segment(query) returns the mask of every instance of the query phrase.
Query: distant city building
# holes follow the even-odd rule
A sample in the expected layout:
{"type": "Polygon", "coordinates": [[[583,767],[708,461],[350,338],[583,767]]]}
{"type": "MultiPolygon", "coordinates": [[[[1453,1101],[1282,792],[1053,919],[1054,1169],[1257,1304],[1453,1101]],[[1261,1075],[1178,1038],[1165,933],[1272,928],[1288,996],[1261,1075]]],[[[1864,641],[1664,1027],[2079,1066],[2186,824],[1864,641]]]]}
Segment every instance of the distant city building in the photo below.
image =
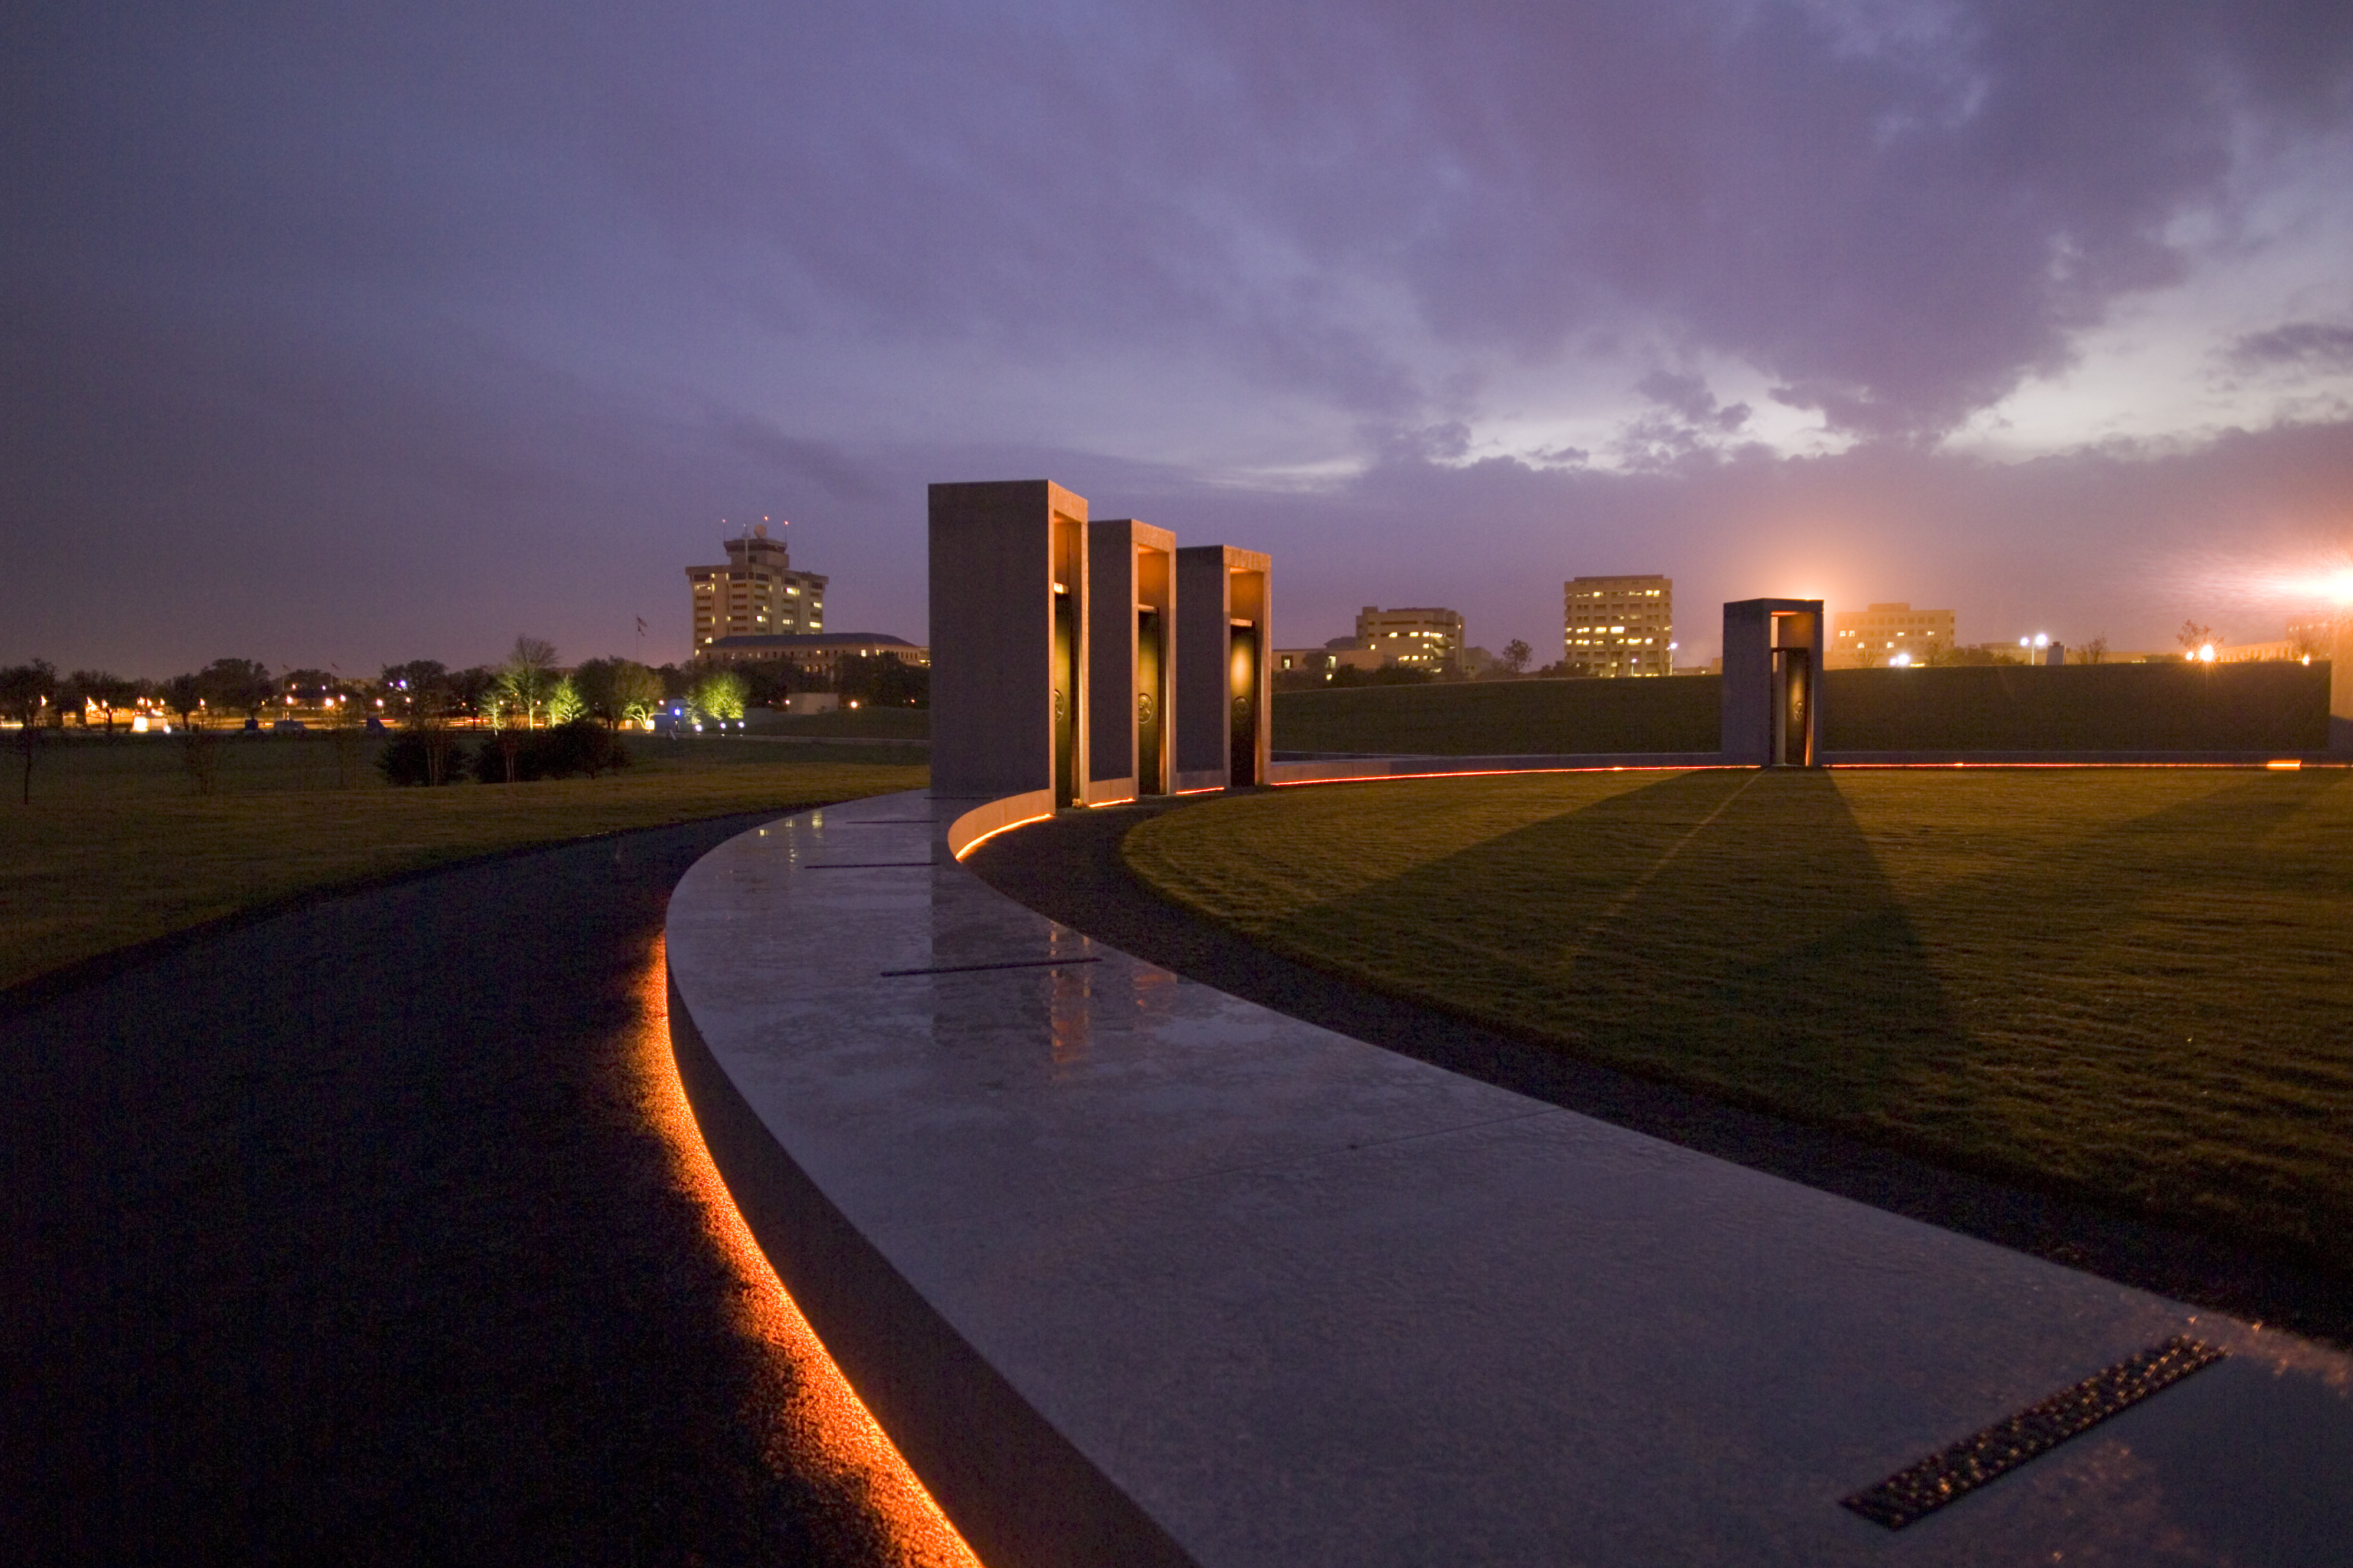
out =
{"type": "Polygon", "coordinates": [[[769,538],[764,524],[747,535],[725,541],[726,564],[687,567],[692,603],[692,647],[698,658],[721,640],[733,637],[822,633],[823,629],[823,595],[828,579],[821,574],[791,571],[785,543],[769,538]]]}
{"type": "Polygon", "coordinates": [[[1672,578],[1656,574],[1577,576],[1564,584],[1564,666],[1570,676],[1606,677],[1665,676],[1672,672],[1672,578]]]}
{"type": "Polygon", "coordinates": [[[786,665],[807,675],[835,676],[844,657],[892,658],[912,666],[928,667],[929,649],[889,635],[867,633],[805,635],[739,636],[720,638],[697,651],[697,662],[715,664],[776,663],[786,665]]]}
{"type": "Polygon", "coordinates": [[[2343,612],[2314,612],[2288,620],[2285,626],[2286,638],[2291,641],[2306,641],[2320,646],[2327,646],[2348,617],[2343,612]]]}
{"type": "Polygon", "coordinates": [[[2313,614],[2288,620],[2284,640],[2234,645],[2218,641],[2215,649],[2217,662],[2298,661],[2308,663],[2331,658],[2337,632],[2346,618],[2333,614],[2313,614]]]}
{"type": "Polygon", "coordinates": [[[1442,673],[1459,668],[1464,621],[1457,611],[1436,607],[1401,607],[1386,609],[1364,605],[1356,619],[1356,641],[1359,649],[1379,657],[1381,663],[1442,673]]]}
{"type": "Polygon", "coordinates": [[[1872,604],[1863,611],[1834,611],[1825,664],[1830,668],[1870,668],[1927,663],[1931,654],[1950,651],[1955,646],[1956,613],[1949,609],[1915,609],[1907,602],[1872,604]]]}
{"type": "Polygon", "coordinates": [[[1293,678],[1288,685],[1308,677],[1324,681],[1330,681],[1337,669],[1349,668],[1368,672],[1382,668],[1387,658],[1379,652],[1358,647],[1354,638],[1335,638],[1316,648],[1276,648],[1273,656],[1275,674],[1293,678]]]}

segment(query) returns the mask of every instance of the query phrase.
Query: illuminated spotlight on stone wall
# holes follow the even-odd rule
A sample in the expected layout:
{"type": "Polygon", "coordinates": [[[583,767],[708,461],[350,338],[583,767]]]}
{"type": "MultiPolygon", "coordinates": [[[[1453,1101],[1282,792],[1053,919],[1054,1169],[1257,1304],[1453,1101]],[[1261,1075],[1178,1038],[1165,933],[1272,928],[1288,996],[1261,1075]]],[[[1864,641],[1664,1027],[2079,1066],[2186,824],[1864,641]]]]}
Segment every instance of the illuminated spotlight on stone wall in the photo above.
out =
{"type": "Polygon", "coordinates": [[[1082,802],[1087,787],[1087,501],[1046,480],[934,484],[929,488],[932,787],[937,795],[988,797],[1050,791],[1055,806],[1082,802]]]}
{"type": "Polygon", "coordinates": [[[1180,791],[1263,784],[1268,776],[1271,742],[1271,558],[1263,553],[1215,545],[1176,550],[1177,628],[1176,659],[1176,788],[1180,791]]]}
{"type": "Polygon", "coordinates": [[[1824,606],[1820,600],[1756,599],[1725,604],[1723,626],[1724,667],[1721,705],[1721,750],[1727,762],[1765,766],[1820,766],[1824,606]]]}
{"type": "Polygon", "coordinates": [[[1174,533],[1134,520],[1101,520],[1089,524],[1088,642],[1088,804],[1105,803],[1170,793],[1174,746],[1173,709],[1176,582],[1174,533]]]}

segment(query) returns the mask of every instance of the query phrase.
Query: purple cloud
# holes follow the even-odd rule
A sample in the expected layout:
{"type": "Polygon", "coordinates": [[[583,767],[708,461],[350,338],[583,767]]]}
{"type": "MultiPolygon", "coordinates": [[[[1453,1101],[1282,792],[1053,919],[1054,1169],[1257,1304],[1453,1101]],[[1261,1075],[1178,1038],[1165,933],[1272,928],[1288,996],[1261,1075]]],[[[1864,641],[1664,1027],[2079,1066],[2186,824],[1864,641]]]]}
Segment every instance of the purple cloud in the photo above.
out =
{"type": "MultiPolygon", "coordinates": [[[[1286,8],[1205,0],[1165,7],[674,7],[421,4],[49,8],[21,29],[5,68],[1,521],[25,569],[0,574],[0,657],[185,663],[230,627],[273,626],[286,660],[317,661],[337,637],[367,643],[353,661],[497,647],[524,623],[586,648],[665,596],[723,515],[796,516],[796,556],[834,575],[849,617],[919,632],[923,587],[907,567],[923,479],[1048,470],[1244,526],[1400,562],[1439,521],[1384,497],[1421,496],[1450,518],[1603,518],[1664,552],[1732,560],[1751,521],[1831,474],[1902,474],[1917,505],[1878,507],[1886,537],[1940,551],[1944,497],[1997,493],[2008,470],[1929,463],[1936,438],[2070,358],[2120,301],[2185,276],[2185,217],[2228,225],[2254,188],[2326,209],[2347,199],[2317,174],[2353,121],[2353,19],[2339,4],[1641,3],[1532,7],[1479,0],[1286,8]],[[1909,452],[1785,462],[1758,443],[1795,407],[1845,438],[1909,452]],[[142,574],[135,634],[97,585],[101,558],[142,574]],[[362,561],[383,590],[355,610],[325,610],[362,561]],[[1528,462],[1498,459],[1488,430],[1521,419],[1528,462]]],[[[2341,369],[2345,329],[2284,300],[2285,325],[2229,346],[2232,363],[2341,369]]],[[[1535,583],[1620,552],[1579,531],[1551,552],[1446,522],[1457,552],[1535,583]]],[[[1450,591],[1535,642],[1534,608],[1468,581],[1450,591]]],[[[2130,515],[2081,505],[2048,526],[2129,542],[2130,515]]],[[[2159,461],[2147,452],[2095,473],[2123,492],[2159,461]]]]}

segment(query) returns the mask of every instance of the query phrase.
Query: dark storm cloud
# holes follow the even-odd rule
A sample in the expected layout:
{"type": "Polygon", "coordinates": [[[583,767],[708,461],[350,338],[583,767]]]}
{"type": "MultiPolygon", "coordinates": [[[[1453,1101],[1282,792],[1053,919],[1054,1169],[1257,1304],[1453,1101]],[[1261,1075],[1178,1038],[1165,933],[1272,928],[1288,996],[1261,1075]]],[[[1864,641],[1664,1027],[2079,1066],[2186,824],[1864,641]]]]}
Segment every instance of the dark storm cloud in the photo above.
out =
{"type": "Polygon", "coordinates": [[[2282,366],[2308,366],[2331,369],[2353,366],[2353,326],[2331,322],[2300,321],[2241,337],[2231,347],[2225,358],[2235,368],[2249,371],[2282,366]]]}
{"type": "MultiPolygon", "coordinates": [[[[844,584],[850,617],[920,631],[922,588],[904,566],[924,478],[978,477],[1026,455],[1227,509],[1237,492],[1163,459],[1276,404],[1322,414],[1376,475],[1463,464],[1493,374],[1601,356],[1630,365],[1620,480],[1479,463],[1467,470],[1514,505],[1571,505],[1639,522],[1622,497],[1767,483],[1778,471],[1699,367],[1746,363],[1782,398],[1861,436],[1921,441],[2069,358],[2071,337],[2125,296],[2179,276],[2175,220],[2229,202],[2246,159],[2346,127],[2353,29],[2341,5],[1659,3],[903,6],[318,4],[46,7],[16,18],[1,70],[8,414],[0,496],[15,570],[0,588],[0,658],[68,648],[120,619],[95,561],[140,575],[141,659],[206,657],[210,622],[275,626],[291,661],[338,637],[399,658],[461,626],[485,652],[525,617],[561,640],[599,639],[665,595],[723,516],[801,514],[795,551],[844,584]],[[364,560],[376,585],[340,614],[320,612],[364,560]],[[1063,377],[1107,367],[1080,409],[1054,396],[1063,377]]],[[[2244,341],[2242,354],[2321,363],[2337,330],[2307,323],[2244,341]]],[[[1320,502],[1269,500],[1269,517],[1387,516],[1347,488],[1320,502]]]]}
{"type": "Polygon", "coordinates": [[[2337,5],[1629,4],[1611,5],[1190,6],[1165,15],[1119,9],[419,6],[150,13],[58,38],[34,89],[47,140],[41,225],[81,268],[139,273],[146,282],[418,310],[433,296],[528,293],[544,308],[654,312],[599,249],[657,250],[706,289],[702,305],[788,325],[848,317],[863,331],[1102,352],[1111,332],[1143,349],[1208,332],[1240,363],[1357,408],[1398,410],[1415,389],[1397,344],[1345,297],[1355,281],[1398,288],[1436,332],[1544,356],[1639,317],[1675,342],[1751,359],[1797,401],[1864,430],[1937,429],[2066,357],[2066,338],[2116,296],[2175,276],[2165,223],[2227,176],[2233,136],[2343,115],[2349,26],[2337,5]]]}

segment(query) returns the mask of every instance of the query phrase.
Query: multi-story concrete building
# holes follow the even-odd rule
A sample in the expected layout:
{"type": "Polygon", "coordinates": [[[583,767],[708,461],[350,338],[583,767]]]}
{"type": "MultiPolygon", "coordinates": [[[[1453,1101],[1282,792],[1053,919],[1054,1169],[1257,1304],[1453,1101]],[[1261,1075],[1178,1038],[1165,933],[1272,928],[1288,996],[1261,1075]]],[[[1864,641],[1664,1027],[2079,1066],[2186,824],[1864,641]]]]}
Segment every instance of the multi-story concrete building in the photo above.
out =
{"type": "Polygon", "coordinates": [[[1862,611],[1835,611],[1826,657],[1828,668],[1871,668],[1926,663],[1930,655],[1955,648],[1956,614],[1951,609],[1915,609],[1906,602],[1871,604],[1862,611]]]}
{"type": "Polygon", "coordinates": [[[781,540],[770,539],[764,524],[745,535],[725,541],[726,564],[687,567],[692,604],[692,649],[698,658],[722,638],[814,634],[823,632],[823,595],[828,580],[824,575],[790,570],[787,550],[781,540]]]}
{"type": "Polygon", "coordinates": [[[1570,676],[1606,677],[1665,676],[1672,672],[1672,581],[1669,576],[1654,574],[1577,576],[1564,584],[1564,664],[1570,676]]]}
{"type": "Polygon", "coordinates": [[[1379,657],[1381,663],[1445,673],[1459,669],[1463,641],[1463,617],[1456,611],[1436,607],[1400,607],[1385,609],[1364,605],[1356,619],[1356,647],[1379,657]]]}
{"type": "Polygon", "coordinates": [[[929,667],[929,649],[886,634],[841,633],[806,635],[750,635],[722,637],[697,651],[696,661],[707,664],[773,663],[785,665],[806,674],[831,678],[839,673],[840,662],[846,657],[894,658],[912,667],[929,667]]]}

